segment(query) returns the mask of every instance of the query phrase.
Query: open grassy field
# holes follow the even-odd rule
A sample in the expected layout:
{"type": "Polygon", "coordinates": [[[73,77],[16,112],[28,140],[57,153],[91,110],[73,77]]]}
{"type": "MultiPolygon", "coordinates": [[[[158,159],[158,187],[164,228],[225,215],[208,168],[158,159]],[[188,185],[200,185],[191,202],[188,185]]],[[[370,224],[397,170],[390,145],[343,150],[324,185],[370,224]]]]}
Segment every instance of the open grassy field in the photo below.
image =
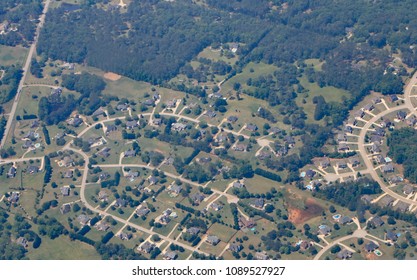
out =
{"type": "Polygon", "coordinates": [[[241,84],[243,89],[247,88],[246,81],[250,78],[256,78],[262,75],[266,75],[271,74],[276,70],[277,70],[277,67],[273,65],[269,65],[264,63],[257,63],[251,62],[247,64],[247,65],[242,71],[242,72],[238,74],[224,83],[222,86],[222,93],[226,93],[232,90],[235,83],[239,83],[241,84]]]}
{"type": "Polygon", "coordinates": [[[42,242],[41,246],[37,250],[30,249],[27,255],[29,259],[40,260],[94,260],[101,259],[99,254],[95,251],[94,247],[79,241],[70,241],[67,236],[61,236],[53,240],[52,240],[47,237],[42,237],[42,242]]]}
{"type": "Polygon", "coordinates": [[[27,55],[29,49],[18,46],[14,47],[5,46],[0,44],[0,65],[5,65],[3,66],[10,65],[15,65],[20,64],[18,65],[23,65],[27,55]]]}

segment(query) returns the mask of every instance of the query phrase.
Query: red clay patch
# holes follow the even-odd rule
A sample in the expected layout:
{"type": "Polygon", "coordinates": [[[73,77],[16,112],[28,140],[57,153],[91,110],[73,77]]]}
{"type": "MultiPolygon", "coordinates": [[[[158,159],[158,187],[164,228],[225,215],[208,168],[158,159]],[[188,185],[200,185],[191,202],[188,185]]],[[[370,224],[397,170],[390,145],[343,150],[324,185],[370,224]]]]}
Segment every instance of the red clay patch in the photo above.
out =
{"type": "Polygon", "coordinates": [[[309,220],[322,214],[323,208],[319,205],[316,203],[314,199],[308,198],[305,203],[305,209],[301,209],[292,207],[290,206],[288,209],[289,217],[288,217],[291,222],[296,225],[299,225],[304,223],[309,220]]]}

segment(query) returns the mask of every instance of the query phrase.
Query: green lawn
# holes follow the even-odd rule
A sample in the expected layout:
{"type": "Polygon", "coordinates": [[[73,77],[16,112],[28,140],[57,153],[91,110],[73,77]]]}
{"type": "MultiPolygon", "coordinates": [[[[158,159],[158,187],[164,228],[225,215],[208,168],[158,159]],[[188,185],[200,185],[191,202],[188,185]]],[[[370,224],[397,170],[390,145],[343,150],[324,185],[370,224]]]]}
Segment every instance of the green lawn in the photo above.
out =
{"type": "Polygon", "coordinates": [[[1,45],[0,46],[0,65],[11,65],[15,64],[23,65],[25,61],[28,50],[27,48],[19,47],[21,46],[12,47],[1,45]]]}
{"type": "Polygon", "coordinates": [[[100,255],[95,251],[94,247],[79,241],[70,241],[67,236],[61,236],[53,240],[52,240],[47,237],[42,237],[42,242],[41,246],[37,249],[30,249],[27,255],[29,259],[36,260],[94,260],[101,259],[100,255]]]}

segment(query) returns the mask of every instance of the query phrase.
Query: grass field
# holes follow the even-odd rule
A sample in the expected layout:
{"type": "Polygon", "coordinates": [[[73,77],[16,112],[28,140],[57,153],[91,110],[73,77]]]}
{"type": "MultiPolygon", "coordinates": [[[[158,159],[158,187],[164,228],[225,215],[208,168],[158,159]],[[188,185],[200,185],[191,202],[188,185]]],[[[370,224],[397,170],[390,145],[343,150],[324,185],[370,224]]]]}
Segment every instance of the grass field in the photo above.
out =
{"type": "Polygon", "coordinates": [[[53,240],[52,240],[47,237],[42,237],[42,242],[41,246],[37,250],[30,249],[27,255],[29,259],[38,260],[94,260],[101,259],[100,255],[95,251],[94,247],[79,241],[70,241],[67,236],[61,236],[53,240]]]}
{"type": "Polygon", "coordinates": [[[0,65],[5,65],[3,66],[16,64],[23,65],[24,63],[29,49],[18,46],[14,47],[12,47],[2,45],[0,45],[0,65]]]}
{"type": "Polygon", "coordinates": [[[306,93],[302,93],[298,94],[296,101],[297,105],[303,108],[308,117],[308,122],[314,122],[314,113],[316,105],[312,101],[313,97],[318,96],[323,96],[326,102],[335,102],[340,103],[344,97],[348,97],[350,95],[347,91],[330,86],[326,87],[320,88],[317,83],[309,83],[306,76],[302,76],[304,77],[299,78],[300,83],[307,91],[306,93]],[[303,104],[303,98],[307,102],[303,104]]]}

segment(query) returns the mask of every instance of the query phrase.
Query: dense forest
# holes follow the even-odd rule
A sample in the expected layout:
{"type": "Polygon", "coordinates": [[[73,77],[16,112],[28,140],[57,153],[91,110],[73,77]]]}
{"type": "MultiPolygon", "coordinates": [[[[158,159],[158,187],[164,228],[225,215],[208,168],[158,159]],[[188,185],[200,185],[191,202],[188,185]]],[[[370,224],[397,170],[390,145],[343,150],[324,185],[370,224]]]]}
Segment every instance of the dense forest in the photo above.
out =
{"type": "Polygon", "coordinates": [[[18,86],[19,83],[22,76],[22,70],[16,66],[9,66],[5,67],[2,67],[1,71],[5,74],[0,73],[0,77],[1,75],[2,77],[0,81],[0,104],[3,104],[9,101],[14,98],[17,92],[18,86]]]}
{"type": "Polygon", "coordinates": [[[417,141],[417,131],[411,128],[402,128],[397,130],[392,131],[387,140],[387,144],[389,148],[389,152],[388,155],[392,157],[395,162],[403,165],[404,169],[404,177],[409,180],[413,183],[417,183],[417,163],[416,159],[417,155],[417,147],[415,144],[417,141]]]}
{"type": "Polygon", "coordinates": [[[12,46],[21,45],[28,46],[30,42],[34,39],[36,24],[42,11],[42,0],[2,0],[0,4],[0,25],[3,24],[4,34],[0,35],[0,44],[12,46]]]}

